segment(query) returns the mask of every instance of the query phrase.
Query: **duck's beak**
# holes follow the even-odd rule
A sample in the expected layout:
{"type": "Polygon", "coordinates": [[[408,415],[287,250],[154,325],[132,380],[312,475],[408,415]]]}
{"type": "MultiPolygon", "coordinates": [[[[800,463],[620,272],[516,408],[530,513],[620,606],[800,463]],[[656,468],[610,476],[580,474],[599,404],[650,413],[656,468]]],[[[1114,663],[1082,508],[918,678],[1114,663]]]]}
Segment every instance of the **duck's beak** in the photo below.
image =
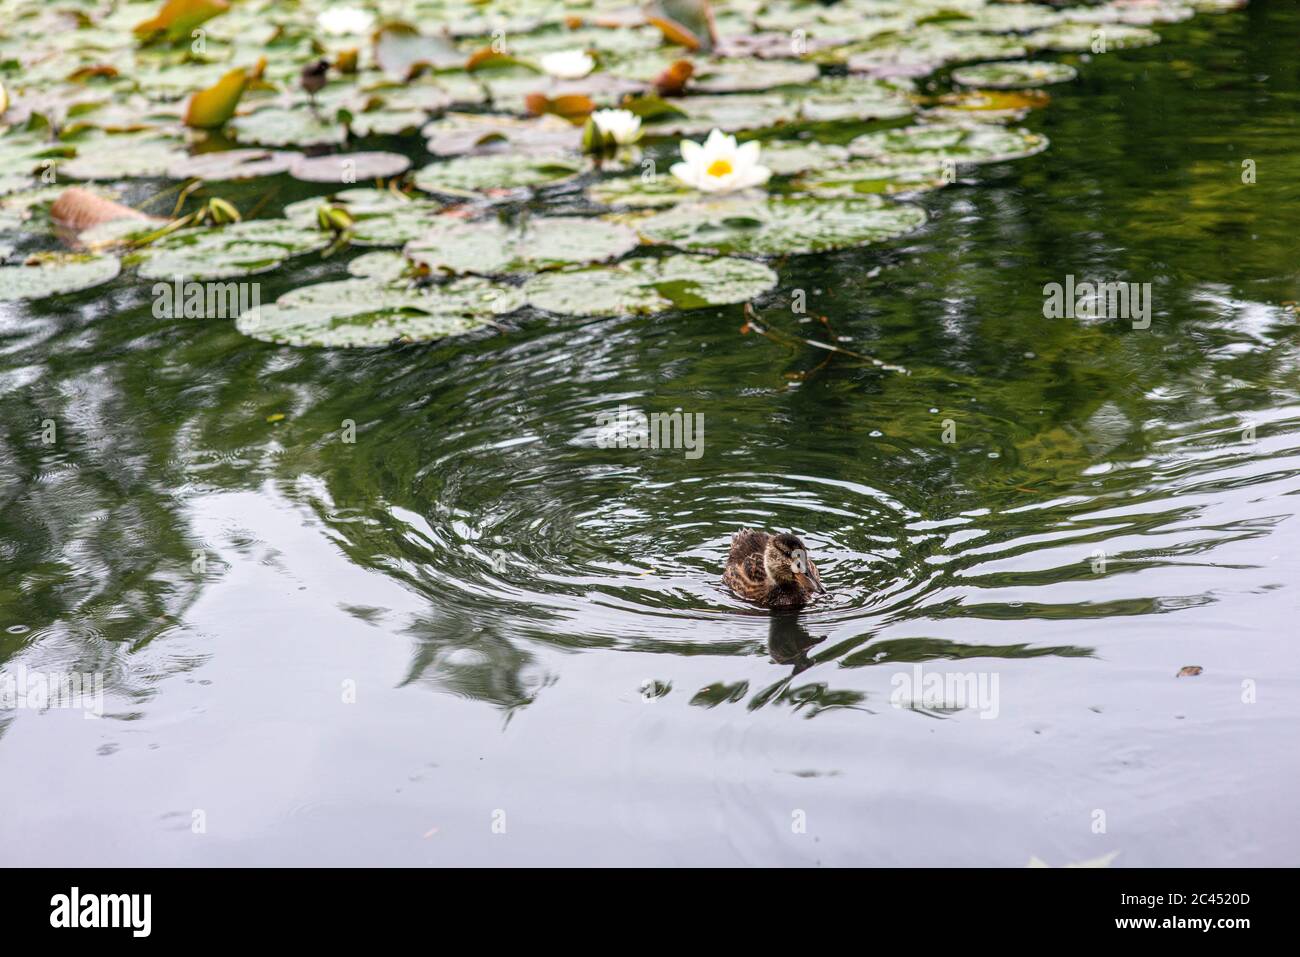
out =
{"type": "Polygon", "coordinates": [[[817,593],[825,593],[826,590],[820,579],[819,575],[814,566],[809,563],[809,572],[800,576],[800,577],[807,581],[817,593]]]}

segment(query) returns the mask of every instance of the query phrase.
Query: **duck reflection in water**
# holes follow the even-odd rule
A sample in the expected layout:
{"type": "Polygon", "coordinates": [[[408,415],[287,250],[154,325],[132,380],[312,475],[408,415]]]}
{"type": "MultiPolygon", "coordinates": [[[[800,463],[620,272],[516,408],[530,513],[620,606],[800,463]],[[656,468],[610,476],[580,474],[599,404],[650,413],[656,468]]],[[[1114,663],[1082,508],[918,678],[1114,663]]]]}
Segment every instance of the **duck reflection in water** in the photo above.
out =
{"type": "Polygon", "coordinates": [[[810,648],[824,640],[826,636],[813,636],[801,623],[797,612],[773,612],[770,621],[768,647],[769,653],[776,664],[792,664],[794,668],[791,677],[800,673],[810,667],[814,663],[807,653],[810,648]]]}

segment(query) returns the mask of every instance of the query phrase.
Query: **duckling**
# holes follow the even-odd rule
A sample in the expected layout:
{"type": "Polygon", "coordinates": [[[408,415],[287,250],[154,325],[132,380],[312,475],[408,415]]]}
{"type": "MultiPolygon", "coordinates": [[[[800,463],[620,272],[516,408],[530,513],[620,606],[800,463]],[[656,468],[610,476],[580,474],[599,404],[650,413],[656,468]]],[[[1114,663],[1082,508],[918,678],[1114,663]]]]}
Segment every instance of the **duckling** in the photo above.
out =
{"type": "Polygon", "coordinates": [[[806,546],[799,538],[791,534],[772,534],[744,528],[733,537],[723,578],[724,583],[739,596],[765,607],[790,609],[803,606],[813,594],[825,592],[815,565],[808,556],[806,546]]]}

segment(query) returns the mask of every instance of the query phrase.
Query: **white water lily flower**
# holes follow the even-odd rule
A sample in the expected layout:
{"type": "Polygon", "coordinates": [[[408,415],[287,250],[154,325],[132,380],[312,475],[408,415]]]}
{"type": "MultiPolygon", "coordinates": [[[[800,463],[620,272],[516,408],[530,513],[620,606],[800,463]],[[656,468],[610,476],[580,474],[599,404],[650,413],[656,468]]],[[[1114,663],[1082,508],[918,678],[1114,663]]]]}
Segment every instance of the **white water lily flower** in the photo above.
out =
{"type": "Polygon", "coordinates": [[[629,110],[621,109],[603,109],[592,112],[591,119],[600,133],[618,145],[629,145],[639,140],[642,136],[641,119],[629,110]]]}
{"type": "Polygon", "coordinates": [[[683,162],[675,163],[670,170],[673,175],[687,185],[705,192],[728,192],[765,184],[771,175],[771,171],[758,163],[761,149],[759,142],[753,141],[738,146],[736,136],[726,134],[715,128],[703,144],[684,139],[679,145],[683,162]]]}
{"type": "Polygon", "coordinates": [[[336,36],[355,36],[368,35],[373,29],[376,20],[372,14],[362,9],[350,7],[336,7],[323,10],[317,18],[318,27],[327,35],[336,36]]]}
{"type": "Polygon", "coordinates": [[[594,69],[595,63],[592,57],[581,49],[549,53],[541,57],[540,66],[548,74],[559,79],[573,80],[585,77],[594,69]]]}

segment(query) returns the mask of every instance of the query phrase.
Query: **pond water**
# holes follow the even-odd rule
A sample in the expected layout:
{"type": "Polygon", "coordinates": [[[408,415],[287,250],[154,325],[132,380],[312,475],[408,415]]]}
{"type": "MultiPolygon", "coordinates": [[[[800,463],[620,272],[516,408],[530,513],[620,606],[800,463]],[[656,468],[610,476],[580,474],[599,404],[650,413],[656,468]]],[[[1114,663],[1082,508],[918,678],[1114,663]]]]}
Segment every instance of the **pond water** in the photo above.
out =
{"type": "MultiPolygon", "coordinates": [[[[1300,188],[1300,7],[1258,0],[1244,10],[1160,27],[1161,45],[1094,56],[1024,125],[1051,138],[1047,152],[1011,163],[962,168],[960,182],[920,198],[930,222],[898,241],[778,263],[779,288],[759,302],[748,333],[740,306],[624,318],[524,320],[466,340],[361,351],[302,350],[257,343],[223,321],[155,319],[147,282],[121,280],[61,305],[0,305],[0,661],[8,671],[104,673],[104,718],[59,709],[0,711],[0,859],[7,864],[560,864],[1021,865],[1106,860],[1115,866],[1293,864],[1300,850],[1293,791],[1300,779],[1298,631],[1300,188]],[[731,533],[744,525],[794,531],[806,540],[830,594],[795,617],[758,613],[719,583],[731,533]],[[1044,286],[1070,277],[1150,284],[1151,322],[1044,317],[1044,286]],[[597,416],[620,409],[703,414],[703,453],[597,447],[597,416]],[[896,698],[931,674],[976,691],[964,701],[896,698]],[[794,341],[806,336],[907,368],[907,375],[794,341]],[[43,420],[61,423],[60,442],[40,444],[43,420]]],[[[262,301],[305,279],[342,276],[348,255],[268,277],[262,301]]]]}

